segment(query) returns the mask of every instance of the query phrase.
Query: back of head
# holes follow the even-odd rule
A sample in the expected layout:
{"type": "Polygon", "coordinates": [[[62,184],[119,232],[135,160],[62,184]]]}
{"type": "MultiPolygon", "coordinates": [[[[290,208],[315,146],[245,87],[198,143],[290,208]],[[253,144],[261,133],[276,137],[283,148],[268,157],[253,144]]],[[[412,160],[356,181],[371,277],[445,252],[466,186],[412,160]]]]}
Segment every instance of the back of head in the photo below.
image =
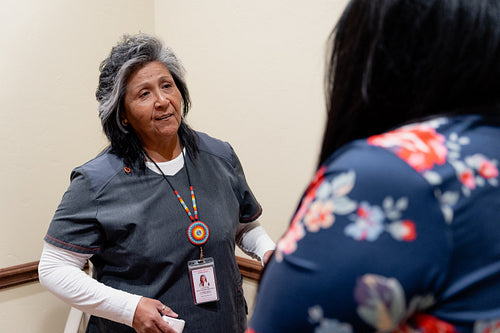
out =
{"type": "Polygon", "coordinates": [[[480,109],[484,112],[497,112],[496,107],[500,100],[500,9],[500,0],[352,0],[346,8],[331,36],[331,51],[326,79],[328,118],[320,160],[320,164],[334,151],[347,142],[381,132],[416,119],[444,113],[475,113],[480,109]]]}

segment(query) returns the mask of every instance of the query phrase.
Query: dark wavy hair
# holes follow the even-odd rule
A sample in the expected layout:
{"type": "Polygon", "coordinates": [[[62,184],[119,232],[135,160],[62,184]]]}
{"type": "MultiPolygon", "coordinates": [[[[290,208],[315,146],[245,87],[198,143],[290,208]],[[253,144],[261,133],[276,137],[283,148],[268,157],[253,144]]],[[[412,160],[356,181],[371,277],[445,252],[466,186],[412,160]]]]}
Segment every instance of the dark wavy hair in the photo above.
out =
{"type": "Polygon", "coordinates": [[[125,165],[133,169],[137,164],[141,170],[145,170],[145,152],[139,139],[131,126],[123,127],[120,115],[124,108],[124,102],[128,81],[131,75],[139,69],[148,64],[157,61],[163,63],[169,70],[182,97],[182,118],[178,133],[181,145],[186,148],[187,152],[191,157],[195,158],[198,151],[197,134],[186,124],[185,119],[190,107],[190,96],[185,80],[185,71],[181,63],[172,51],[163,45],[157,37],[145,34],[124,35],[119,43],[111,49],[109,56],[101,63],[98,87],[96,91],[96,98],[99,103],[99,114],[104,132],[109,140],[113,152],[124,159],[125,165]]]}
{"type": "Polygon", "coordinates": [[[500,0],[352,0],[347,6],[330,36],[325,85],[327,108],[327,121],[319,161],[320,166],[335,151],[343,145],[353,140],[384,132],[405,123],[440,114],[497,113],[500,96],[500,0]]]}

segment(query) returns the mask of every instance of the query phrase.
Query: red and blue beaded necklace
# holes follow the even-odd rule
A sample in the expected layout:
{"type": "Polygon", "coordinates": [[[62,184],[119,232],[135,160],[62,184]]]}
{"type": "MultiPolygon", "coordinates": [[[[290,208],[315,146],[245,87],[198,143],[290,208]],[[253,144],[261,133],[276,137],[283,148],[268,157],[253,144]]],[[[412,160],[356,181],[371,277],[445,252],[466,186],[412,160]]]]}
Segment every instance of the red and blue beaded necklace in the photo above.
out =
{"type": "Polygon", "coordinates": [[[193,208],[193,215],[179,193],[173,186],[164,173],[155,161],[150,157],[148,153],[144,150],[146,157],[154,164],[168,184],[176,196],[179,202],[187,214],[191,222],[187,230],[187,235],[190,242],[194,245],[200,247],[200,259],[203,259],[203,250],[202,246],[207,242],[210,234],[208,226],[204,223],[198,219],[198,212],[195,195],[194,189],[192,185],[190,176],[185,156],[183,150],[181,149],[189,185],[193,208]]]}

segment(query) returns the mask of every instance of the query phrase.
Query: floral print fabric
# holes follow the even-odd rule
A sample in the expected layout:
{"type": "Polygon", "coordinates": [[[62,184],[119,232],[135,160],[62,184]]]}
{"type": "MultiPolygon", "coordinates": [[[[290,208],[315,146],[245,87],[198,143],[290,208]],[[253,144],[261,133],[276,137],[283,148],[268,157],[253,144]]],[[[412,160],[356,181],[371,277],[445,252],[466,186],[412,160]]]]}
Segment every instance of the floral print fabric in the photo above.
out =
{"type": "Polygon", "coordinates": [[[260,288],[248,333],[289,332],[500,332],[500,247],[488,245],[500,242],[500,196],[498,162],[500,158],[500,149],[491,144],[500,142],[499,120],[472,115],[437,119],[402,127],[390,132],[353,142],[336,153],[319,169],[305,193],[287,231],[278,243],[274,258],[266,269],[260,288]],[[480,284],[478,280],[494,282],[480,284]]]}

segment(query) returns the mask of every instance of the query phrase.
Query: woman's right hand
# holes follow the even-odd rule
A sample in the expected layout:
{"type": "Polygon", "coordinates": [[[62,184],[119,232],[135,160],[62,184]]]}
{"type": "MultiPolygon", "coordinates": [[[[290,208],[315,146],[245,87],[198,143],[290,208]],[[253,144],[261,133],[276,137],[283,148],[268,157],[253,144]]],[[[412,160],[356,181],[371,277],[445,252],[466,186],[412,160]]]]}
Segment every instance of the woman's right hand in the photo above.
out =
{"type": "Polygon", "coordinates": [[[142,297],[137,306],[134,316],[132,326],[139,333],[177,333],[173,328],[169,326],[167,322],[163,320],[162,316],[165,315],[175,318],[179,316],[174,311],[157,300],[145,297],[142,297]]]}

